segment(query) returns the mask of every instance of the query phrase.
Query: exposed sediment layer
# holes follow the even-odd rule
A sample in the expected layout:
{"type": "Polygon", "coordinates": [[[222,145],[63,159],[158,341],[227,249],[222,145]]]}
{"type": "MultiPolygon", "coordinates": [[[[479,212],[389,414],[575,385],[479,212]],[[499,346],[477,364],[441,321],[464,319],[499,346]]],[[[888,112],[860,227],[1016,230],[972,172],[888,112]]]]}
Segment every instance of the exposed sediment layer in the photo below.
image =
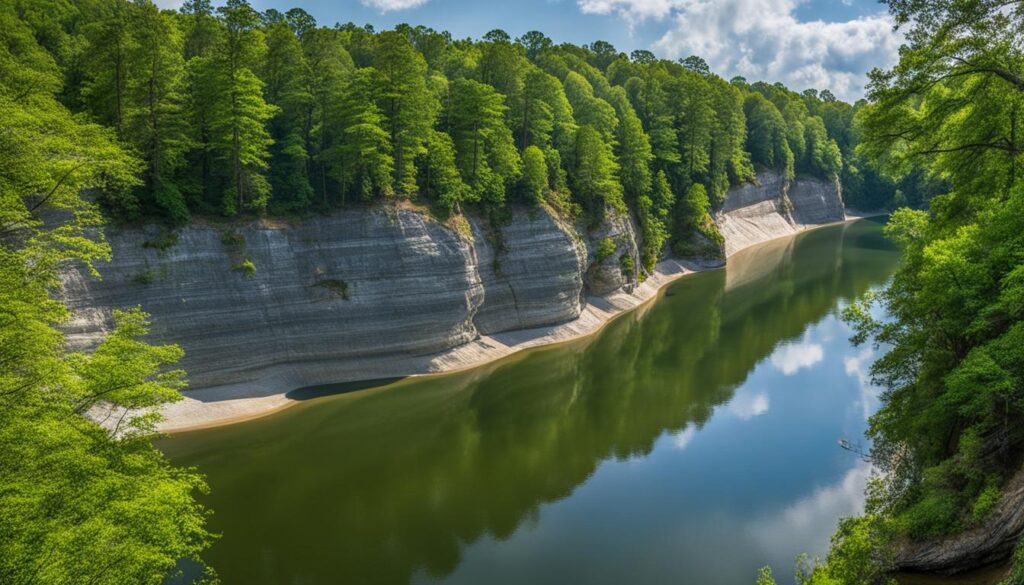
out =
{"type": "Polygon", "coordinates": [[[783,175],[773,172],[763,172],[758,174],[756,182],[731,189],[715,219],[725,240],[725,252],[727,257],[744,248],[771,239],[797,233],[806,229],[845,220],[846,216],[840,189],[837,183],[813,178],[802,178],[796,181],[787,181],[783,175]]]}
{"type": "MultiPolygon", "coordinates": [[[[291,403],[285,392],[312,385],[446,371],[474,366],[529,347],[564,341],[592,333],[613,317],[652,298],[664,284],[685,273],[717,265],[667,258],[641,283],[627,268],[637,266],[638,233],[630,216],[612,214],[594,231],[567,224],[545,209],[515,210],[510,222],[494,232],[481,221],[472,221],[472,238],[463,237],[413,210],[354,210],[286,225],[259,223],[229,228],[193,225],[179,231],[177,242],[163,250],[145,244],[157,240],[158,228],[107,231],[115,260],[100,267],[101,281],[72,270],[64,275],[64,296],[73,314],[67,334],[70,349],[88,349],[110,330],[112,309],[139,305],[153,316],[152,342],[179,343],[187,353],[181,365],[189,372],[191,387],[183,401],[166,407],[163,429],[169,431],[221,424],[262,414],[291,403]],[[595,249],[607,237],[616,244],[614,253],[598,261],[595,249]]],[[[792,183],[773,173],[761,173],[757,184],[732,189],[717,216],[728,253],[813,226],[844,220],[839,186],[815,180],[792,183]]]]}
{"type": "Polygon", "coordinates": [[[922,573],[957,574],[1004,561],[1011,556],[1024,532],[1024,469],[1022,469],[1004,486],[1002,499],[988,520],[981,525],[952,536],[917,541],[905,540],[895,547],[891,567],[893,571],[922,573]]]}

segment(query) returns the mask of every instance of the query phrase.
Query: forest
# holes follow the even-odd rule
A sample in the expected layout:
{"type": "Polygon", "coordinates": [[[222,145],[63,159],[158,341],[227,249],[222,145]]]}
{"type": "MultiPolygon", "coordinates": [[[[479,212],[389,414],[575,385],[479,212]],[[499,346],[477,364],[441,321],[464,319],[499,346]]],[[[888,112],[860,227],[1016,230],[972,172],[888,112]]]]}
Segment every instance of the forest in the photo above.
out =
{"type": "MultiPolygon", "coordinates": [[[[896,185],[882,178],[854,151],[859,138],[852,122],[859,108],[839,101],[827,90],[796,93],[779,84],[721,79],[696,55],[673,63],[640,49],[627,56],[601,40],[586,46],[558,45],[536,30],[515,39],[495,29],[478,41],[453,39],[449,33],[404,25],[382,32],[348,23],[323,28],[303,9],[258,12],[243,0],[230,0],[217,8],[208,0],[189,0],[179,12],[160,10],[151,2],[116,0],[12,2],[18,30],[7,29],[37,43],[47,57],[46,69],[60,81],[53,92],[61,105],[112,132],[112,140],[139,166],[135,185],[97,191],[97,199],[110,218],[126,222],[157,219],[174,226],[187,223],[193,215],[232,217],[238,214],[305,214],[385,201],[410,200],[443,218],[471,209],[500,224],[507,204],[549,205],[564,215],[598,224],[607,210],[632,209],[643,231],[643,262],[648,271],[669,242],[678,253],[690,253],[695,233],[715,240],[717,231],[708,216],[730,186],[753,180],[757,169],[841,180],[851,207],[882,208],[896,196],[896,185]]],[[[909,182],[901,198],[922,199],[909,182]]]]}

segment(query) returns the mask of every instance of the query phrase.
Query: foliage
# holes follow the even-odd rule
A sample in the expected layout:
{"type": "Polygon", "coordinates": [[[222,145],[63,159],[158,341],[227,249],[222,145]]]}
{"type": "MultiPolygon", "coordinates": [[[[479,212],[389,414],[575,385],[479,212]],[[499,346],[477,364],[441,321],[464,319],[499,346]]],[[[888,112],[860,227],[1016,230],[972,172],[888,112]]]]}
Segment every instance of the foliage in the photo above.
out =
{"type": "Polygon", "coordinates": [[[607,209],[632,210],[646,234],[642,263],[649,268],[666,242],[690,238],[679,226],[702,222],[680,217],[673,200],[683,200],[694,184],[702,184],[711,207],[719,205],[730,186],[753,179],[755,167],[841,179],[854,200],[881,207],[898,197],[917,202],[923,196],[916,182],[898,186],[874,172],[870,158],[856,154],[855,107],[836,101],[828,91],[794,93],[777,84],[725,82],[695,55],[676,63],[636,50],[630,59],[603,40],[581,47],[556,44],[536,30],[513,41],[505,31],[493,30],[480,41],[456,40],[447,33],[403,24],[383,33],[350,24],[324,28],[303,10],[257,12],[246,0],[231,0],[218,7],[205,0],[186,1],[179,13],[159,9],[151,0],[89,0],[49,16],[27,13],[63,76],[69,83],[62,91],[66,104],[107,126],[142,158],[141,182],[123,190],[104,192],[103,208],[123,220],[152,215],[173,225],[186,223],[192,214],[299,213],[394,198],[422,199],[443,216],[474,205],[498,222],[508,201],[549,202],[569,217],[583,210],[591,223],[601,222],[607,209]]]}
{"type": "MultiPolygon", "coordinates": [[[[1024,188],[1018,172],[1022,150],[1017,129],[1020,106],[1024,97],[1024,58],[1016,41],[1024,24],[1022,7],[999,2],[925,2],[893,0],[887,3],[897,22],[909,28],[899,63],[891,70],[871,73],[870,102],[855,115],[854,134],[863,133],[857,155],[870,158],[898,189],[916,182],[920,191],[933,192],[928,211],[901,209],[892,214],[885,233],[903,248],[903,262],[887,289],[846,309],[845,316],[855,328],[854,342],[872,342],[885,353],[871,368],[872,381],[884,388],[881,409],[870,419],[871,459],[882,474],[872,489],[867,516],[852,522],[885,524],[889,533],[870,534],[864,547],[883,552],[891,536],[906,535],[916,538],[942,535],[985,522],[1000,500],[1000,488],[1018,469],[1024,450],[1024,321],[1024,188]],[[878,321],[869,310],[871,301],[880,303],[888,318],[878,321]]],[[[858,581],[881,568],[875,557],[832,558],[847,544],[835,542],[827,563],[814,570],[843,583],[858,581]]],[[[811,163],[835,168],[827,151],[820,158],[820,128],[812,121],[805,125],[804,155],[811,163]]],[[[823,121],[846,114],[830,102],[823,121]]],[[[842,524],[837,538],[855,534],[842,524]]]]}
{"type": "MultiPolygon", "coordinates": [[[[29,26],[14,12],[13,3],[0,1],[0,145],[0,325],[0,581],[7,583],[162,583],[182,559],[196,560],[212,538],[204,527],[206,512],[192,497],[206,486],[194,471],[172,468],[150,442],[156,417],[150,408],[180,398],[184,374],[170,367],[182,356],[177,346],[151,346],[142,341],[150,324],[139,309],[114,313],[114,330],[90,353],[64,353],[61,325],[69,315],[66,308],[50,294],[58,288],[58,273],[73,264],[90,273],[94,262],[109,259],[109,246],[95,234],[102,222],[98,209],[79,194],[91,192],[105,205],[131,215],[137,209],[130,192],[145,185],[135,177],[150,172],[117,143],[116,129],[105,129],[69,113],[54,97],[62,86],[55,59],[39,46],[29,26]],[[106,418],[102,427],[85,413],[106,418]]],[[[115,70],[114,91],[123,91],[120,116],[123,132],[132,127],[131,83],[126,79],[119,90],[115,70]]],[[[93,91],[110,89],[109,80],[96,80],[93,91]]]]}
{"type": "Polygon", "coordinates": [[[254,277],[257,271],[255,264],[250,258],[244,258],[243,260],[232,266],[232,270],[239,272],[248,278],[254,277]]]}
{"type": "Polygon", "coordinates": [[[595,251],[595,262],[600,263],[613,254],[617,248],[615,241],[610,237],[606,237],[600,241],[595,251]]]}

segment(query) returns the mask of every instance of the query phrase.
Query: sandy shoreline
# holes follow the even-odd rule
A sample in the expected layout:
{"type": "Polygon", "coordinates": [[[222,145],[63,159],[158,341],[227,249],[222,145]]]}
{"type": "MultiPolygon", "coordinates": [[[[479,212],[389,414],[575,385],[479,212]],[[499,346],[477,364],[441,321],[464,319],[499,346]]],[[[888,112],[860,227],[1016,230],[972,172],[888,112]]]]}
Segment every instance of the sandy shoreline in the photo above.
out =
{"type": "MultiPolygon", "coordinates": [[[[614,319],[652,301],[669,284],[685,275],[721,268],[724,264],[703,264],[669,259],[658,263],[653,274],[630,292],[621,290],[604,297],[589,297],[578,319],[555,325],[479,337],[471,342],[434,355],[389,359],[387,364],[368,368],[367,375],[342,377],[334,383],[355,382],[388,377],[405,377],[446,374],[481,366],[524,350],[578,340],[597,333],[614,319]]],[[[232,424],[266,416],[300,402],[287,396],[294,388],[275,393],[247,397],[244,390],[234,388],[229,391],[222,389],[203,389],[186,391],[184,400],[163,408],[165,419],[158,427],[164,433],[178,433],[232,424]]],[[[751,243],[735,249],[733,254],[785,238],[792,238],[813,229],[841,224],[880,214],[876,213],[861,213],[849,210],[845,221],[810,227],[774,238],[751,243]]]]}

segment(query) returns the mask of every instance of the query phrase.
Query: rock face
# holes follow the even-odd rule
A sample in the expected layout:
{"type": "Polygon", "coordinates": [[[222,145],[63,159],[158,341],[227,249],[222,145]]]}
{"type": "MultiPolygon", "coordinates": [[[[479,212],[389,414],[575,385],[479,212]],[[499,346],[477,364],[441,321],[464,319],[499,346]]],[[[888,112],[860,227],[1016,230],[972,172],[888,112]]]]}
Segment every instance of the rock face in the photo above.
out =
{"type": "Polygon", "coordinates": [[[721,232],[725,239],[726,257],[739,250],[761,242],[796,233],[807,228],[845,220],[845,214],[840,188],[837,182],[828,182],[813,178],[801,178],[796,181],[789,181],[780,173],[772,171],[759,173],[755,183],[742,185],[730,190],[715,218],[721,232]]]}
{"type": "MultiPolygon", "coordinates": [[[[605,308],[635,306],[668,278],[659,272],[642,285],[638,281],[638,230],[629,214],[609,210],[605,222],[593,230],[566,224],[545,208],[513,210],[511,221],[496,231],[482,221],[472,220],[472,238],[464,237],[414,211],[390,209],[348,211],[287,225],[257,223],[229,228],[194,225],[179,230],[176,243],[158,250],[159,228],[108,230],[114,261],[99,267],[102,281],[72,269],[63,275],[63,295],[74,316],[66,328],[69,349],[89,349],[112,327],[112,309],[139,305],[153,316],[152,343],[180,343],[186,354],[181,366],[188,371],[194,400],[216,402],[236,398],[274,395],[305,386],[442,369],[470,362],[440,358],[450,352],[481,344],[481,354],[521,336],[520,331],[560,324],[579,331],[597,328],[588,300],[605,308]],[[614,251],[598,262],[598,249],[606,239],[614,243],[614,251]]],[[[776,174],[765,173],[756,185],[746,185],[730,192],[718,217],[730,253],[751,244],[797,231],[807,225],[843,219],[842,203],[835,185],[801,181],[792,186],[776,174]]],[[[684,268],[669,259],[676,272],[684,268]]]]}
{"type": "Polygon", "coordinates": [[[922,541],[905,541],[896,547],[891,564],[893,571],[951,574],[967,571],[1005,560],[1012,554],[1024,531],[1024,470],[1019,470],[1004,488],[1002,499],[990,518],[982,525],[953,536],[922,541]]]}
{"type": "Polygon", "coordinates": [[[75,317],[68,327],[68,342],[72,348],[89,347],[111,326],[110,312],[112,308],[140,305],[153,316],[153,341],[179,343],[187,352],[181,365],[188,371],[192,387],[281,384],[289,389],[348,376],[346,365],[386,353],[423,354],[435,353],[472,340],[479,335],[472,319],[485,298],[473,246],[442,226],[414,212],[399,211],[395,214],[357,212],[310,220],[289,228],[248,227],[228,232],[206,227],[190,227],[180,231],[177,243],[163,252],[143,245],[156,234],[133,230],[107,232],[116,260],[100,268],[103,280],[95,280],[74,271],[64,275],[65,298],[75,317]],[[248,258],[256,268],[251,275],[234,268],[248,258]]]}
{"type": "Polygon", "coordinates": [[[512,330],[532,328],[577,319],[583,307],[583,276],[587,260],[587,250],[570,226],[566,226],[545,210],[514,210],[512,221],[495,233],[478,221],[472,223],[480,277],[485,291],[484,302],[475,315],[475,324],[481,334],[490,334],[512,330]]]}
{"type": "Polygon", "coordinates": [[[639,265],[639,248],[636,228],[630,215],[610,208],[606,212],[605,221],[595,229],[588,230],[578,225],[579,232],[587,234],[587,263],[588,269],[585,276],[586,287],[589,294],[601,296],[609,294],[621,288],[632,289],[637,283],[637,269],[639,265]],[[598,250],[604,240],[611,240],[616,247],[612,253],[598,260],[598,250]]]}

